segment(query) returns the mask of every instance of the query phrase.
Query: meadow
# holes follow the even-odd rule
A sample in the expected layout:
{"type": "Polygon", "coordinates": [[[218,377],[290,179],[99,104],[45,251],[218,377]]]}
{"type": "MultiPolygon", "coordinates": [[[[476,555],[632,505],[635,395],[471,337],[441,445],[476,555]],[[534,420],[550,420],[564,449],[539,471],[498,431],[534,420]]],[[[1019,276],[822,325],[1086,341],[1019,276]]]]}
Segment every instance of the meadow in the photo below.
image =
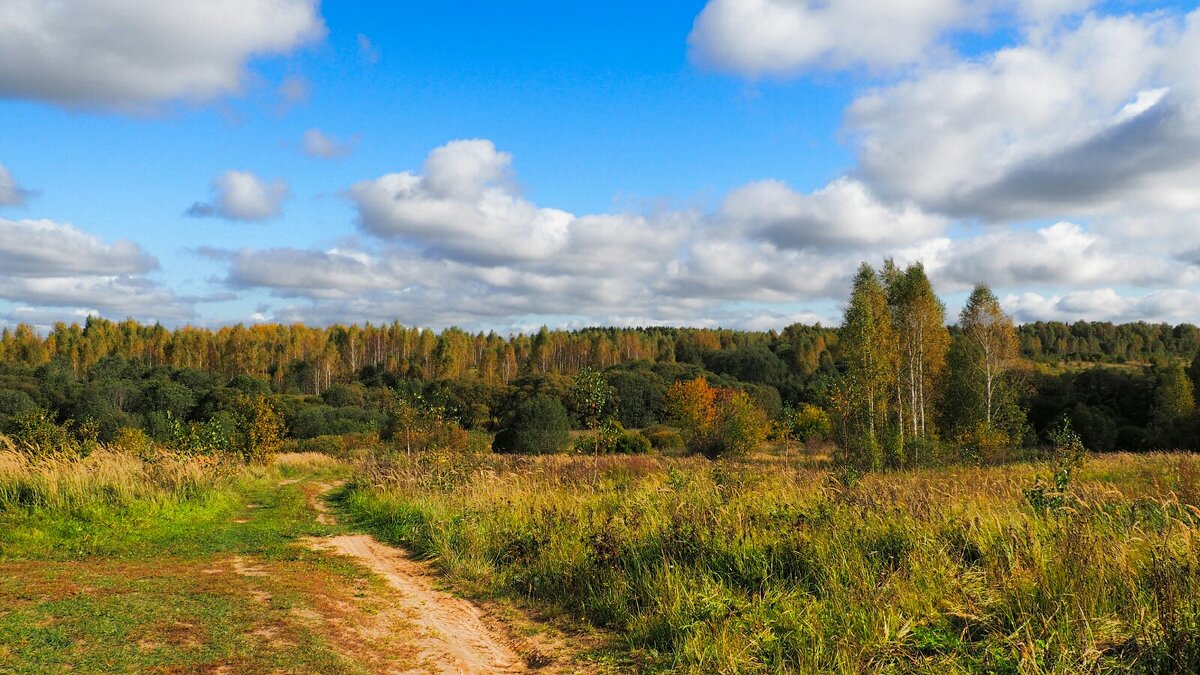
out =
{"type": "Polygon", "coordinates": [[[362,459],[341,505],[362,526],[433,561],[453,586],[470,595],[521,598],[617,633],[640,669],[690,672],[995,672],[1001,673],[1198,672],[1200,656],[1200,460],[1187,454],[1112,454],[1090,458],[1057,493],[1052,490],[1054,466],[1038,463],[977,468],[961,467],[863,475],[829,468],[821,461],[764,455],[724,460],[651,456],[507,457],[431,454],[362,459]]]}
{"type": "Polygon", "coordinates": [[[292,442],[293,450],[271,465],[254,465],[213,455],[99,446],[86,453],[37,456],[0,449],[0,671],[102,671],[387,672],[401,664],[420,668],[410,623],[395,610],[400,600],[371,570],[303,542],[364,532],[430,562],[445,587],[501,615],[522,617],[514,640],[546,635],[575,649],[548,668],[542,654],[521,651],[530,668],[554,672],[792,672],[1187,673],[1200,671],[1200,458],[1188,453],[1096,454],[1076,464],[1053,460],[863,473],[834,463],[825,454],[768,447],[741,457],[561,454],[538,456],[431,450],[407,452],[366,435],[292,442]]]}

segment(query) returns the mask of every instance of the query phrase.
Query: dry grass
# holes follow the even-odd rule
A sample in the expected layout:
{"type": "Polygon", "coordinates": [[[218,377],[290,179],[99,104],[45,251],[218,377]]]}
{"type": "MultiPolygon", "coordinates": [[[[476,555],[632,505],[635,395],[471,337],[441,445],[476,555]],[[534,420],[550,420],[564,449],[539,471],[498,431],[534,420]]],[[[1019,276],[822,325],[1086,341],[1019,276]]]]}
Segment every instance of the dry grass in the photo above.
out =
{"type": "Polygon", "coordinates": [[[86,456],[38,457],[9,450],[0,450],[0,511],[21,508],[68,510],[97,504],[115,506],[126,505],[136,501],[176,501],[198,495],[229,475],[230,467],[214,457],[178,455],[164,452],[148,457],[102,448],[86,456]]]}
{"type": "Polygon", "coordinates": [[[453,457],[429,455],[363,464],[346,503],[383,536],[429,556],[465,590],[538,599],[618,630],[649,663],[691,671],[720,672],[796,671],[1193,672],[1200,667],[1200,537],[1200,463],[1186,454],[1122,455],[1093,458],[1080,473],[1063,508],[1047,511],[1030,504],[1025,491],[1049,468],[1033,464],[872,474],[861,478],[798,461],[776,458],[712,462],[698,458],[624,457],[453,457]]]}

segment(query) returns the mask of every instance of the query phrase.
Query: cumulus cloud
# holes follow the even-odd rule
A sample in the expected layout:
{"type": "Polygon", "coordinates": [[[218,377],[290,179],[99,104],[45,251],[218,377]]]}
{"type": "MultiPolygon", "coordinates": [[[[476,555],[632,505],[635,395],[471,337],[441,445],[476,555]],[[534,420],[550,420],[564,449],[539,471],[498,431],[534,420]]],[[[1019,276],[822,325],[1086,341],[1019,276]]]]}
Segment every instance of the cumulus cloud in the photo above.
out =
{"type": "Polygon", "coordinates": [[[2,164],[0,164],[0,207],[5,206],[23,206],[30,192],[19,186],[7,168],[2,164]]]}
{"type": "Polygon", "coordinates": [[[359,314],[378,320],[397,317],[439,325],[505,322],[515,316],[637,317],[641,321],[695,322],[717,317],[731,325],[754,325],[796,314],[730,308],[740,301],[780,302],[819,298],[838,292],[864,249],[942,230],[940,218],[924,218],[907,208],[881,206],[858,184],[844,180],[812,195],[797,194],[781,184],[759,183],[731,195],[717,212],[674,211],[649,214],[626,213],[578,214],[533,203],[517,192],[511,157],[486,140],[452,141],[430,152],[421,171],[394,173],[353,185],[345,194],[358,211],[360,227],[370,237],[359,246],[328,249],[243,250],[231,254],[226,283],[238,289],[265,288],[278,298],[311,301],[307,304],[290,304],[286,316],[319,320],[359,314]],[[845,223],[837,220],[838,205],[845,205],[845,223]],[[875,232],[875,226],[897,230],[893,234],[875,232]]]}
{"type": "Polygon", "coordinates": [[[692,60],[702,66],[755,78],[763,76],[790,76],[812,69],[838,69],[856,67],[887,70],[920,62],[938,50],[947,35],[962,31],[985,31],[998,22],[1013,23],[1041,22],[1088,7],[1092,0],[1024,0],[1016,3],[982,0],[893,0],[887,3],[870,0],[834,0],[826,3],[807,0],[710,0],[696,19],[688,39],[692,60]]]}
{"type": "Polygon", "coordinates": [[[1195,266],[1123,246],[1073,223],[1061,222],[1035,231],[1021,230],[990,231],[978,236],[949,240],[939,250],[930,252],[925,258],[932,275],[956,289],[968,288],[978,282],[1005,288],[1059,286],[1087,287],[1114,284],[1148,287],[1157,285],[1200,282],[1200,273],[1195,266]]]}
{"type": "Polygon", "coordinates": [[[136,316],[160,319],[180,319],[192,316],[192,308],[145,274],[158,268],[158,262],[134,243],[123,240],[107,244],[98,238],[71,225],[44,220],[0,220],[0,299],[18,303],[29,312],[39,312],[46,308],[85,308],[90,311],[104,311],[117,316],[136,316]]]}
{"type": "Polygon", "coordinates": [[[1031,34],[1026,42],[971,60],[933,69],[859,97],[848,111],[848,125],[858,144],[861,177],[886,199],[908,199],[929,211],[996,222],[1025,219],[1088,217],[1119,218],[1121,214],[1146,210],[1194,211],[1200,204],[1193,188],[1200,176],[1200,89],[1194,65],[1200,58],[1200,14],[1199,10],[1184,18],[1167,13],[1118,16],[1087,15],[1079,24],[1031,34]]]}
{"type": "Polygon", "coordinates": [[[74,275],[133,275],[145,273],[158,268],[157,260],[145,253],[137,244],[124,240],[106,244],[98,238],[71,225],[45,220],[24,220],[16,221],[0,219],[0,275],[11,277],[50,277],[74,275]]]}
{"type": "Polygon", "coordinates": [[[795,317],[829,319],[848,292],[850,278],[860,261],[924,262],[939,291],[952,294],[984,281],[1006,292],[1059,288],[1094,290],[1116,285],[1144,288],[1200,284],[1200,268],[1188,260],[1142,250],[1083,225],[1064,221],[1035,229],[1016,227],[964,229],[910,201],[883,202],[864,181],[842,177],[811,193],[800,193],[775,180],[757,181],[731,191],[713,211],[580,214],[532,203],[517,191],[512,157],[485,140],[453,141],[430,152],[420,171],[404,171],[357,183],[344,194],[358,212],[363,237],[350,244],[324,249],[282,248],[207,253],[229,265],[225,283],[235,289],[264,289],[287,304],[263,316],[320,323],[351,320],[402,321],[429,325],[514,326],[531,321],[602,323],[619,321],[780,328],[795,317]]]}
{"type": "Polygon", "coordinates": [[[281,179],[276,179],[268,183],[252,173],[243,171],[229,170],[217,177],[212,183],[213,197],[209,202],[195,202],[184,214],[193,217],[217,217],[230,220],[247,221],[257,221],[269,219],[280,215],[282,201],[288,197],[290,193],[287,183],[281,179]]]}
{"type": "Polygon", "coordinates": [[[718,218],[728,224],[763,238],[783,248],[858,248],[906,243],[940,234],[949,223],[943,218],[927,214],[911,204],[887,205],[879,202],[862,182],[842,177],[811,194],[796,193],[780,181],[770,180],[755,182],[737,189],[727,196],[718,213],[718,218]]]}
{"type": "Polygon", "coordinates": [[[0,96],[41,100],[76,107],[138,108],[169,100],[205,100],[240,91],[247,79],[246,63],[255,56],[285,54],[301,45],[322,39],[326,31],[315,0],[218,0],[207,2],[184,0],[68,0],[57,2],[13,0],[0,4],[0,96]]]}
{"type": "Polygon", "coordinates": [[[310,128],[304,132],[301,139],[303,152],[310,156],[332,159],[345,157],[352,153],[357,143],[357,138],[352,138],[348,140],[339,140],[334,138],[317,128],[310,128]]]}

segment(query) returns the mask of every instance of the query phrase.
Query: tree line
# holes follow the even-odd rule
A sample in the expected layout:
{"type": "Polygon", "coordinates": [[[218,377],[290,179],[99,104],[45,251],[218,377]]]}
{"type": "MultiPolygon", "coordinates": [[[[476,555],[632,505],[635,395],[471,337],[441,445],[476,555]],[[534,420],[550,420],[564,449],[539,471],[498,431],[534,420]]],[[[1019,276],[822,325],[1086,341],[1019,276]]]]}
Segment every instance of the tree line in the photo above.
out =
{"type": "Polygon", "coordinates": [[[235,417],[239,397],[268,397],[293,438],[385,430],[399,397],[463,429],[500,435],[519,418],[553,419],[554,426],[608,434],[609,446],[641,446],[623,430],[649,429],[645,436],[659,444],[683,443],[709,455],[745,446],[764,429],[780,440],[833,437],[848,461],[868,466],[903,466],[968,458],[987,459],[1041,442],[1049,431],[1068,419],[1093,450],[1197,447],[1194,392],[1200,376],[1195,326],[1037,323],[1016,327],[987,286],[976,287],[960,316],[949,318],[920,264],[902,269],[886,261],[879,271],[864,263],[856,276],[841,328],[794,325],[777,332],[676,328],[593,328],[509,336],[448,329],[439,333],[400,325],[372,326],[237,325],[212,330],[89,319],[82,325],[59,324],[43,336],[27,325],[0,332],[0,434],[18,417],[40,410],[59,423],[89,420],[101,438],[112,438],[123,428],[140,428],[154,438],[178,437],[179,427],[235,417]],[[580,397],[580,380],[604,389],[602,416],[593,398],[580,397]],[[709,407],[681,406],[685,394],[709,407]],[[675,425],[679,439],[659,426],[675,425]]]}

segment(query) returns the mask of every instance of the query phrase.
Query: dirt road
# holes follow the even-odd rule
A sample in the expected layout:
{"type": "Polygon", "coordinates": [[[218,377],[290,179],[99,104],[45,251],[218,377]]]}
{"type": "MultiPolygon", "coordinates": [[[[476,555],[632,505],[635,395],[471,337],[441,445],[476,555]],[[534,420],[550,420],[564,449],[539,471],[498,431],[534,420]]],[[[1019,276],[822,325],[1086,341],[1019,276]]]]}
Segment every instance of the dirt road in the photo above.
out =
{"type": "MultiPolygon", "coordinates": [[[[528,666],[506,638],[503,630],[490,625],[480,607],[436,588],[433,576],[427,565],[413,560],[403,550],[383,544],[365,533],[309,540],[314,549],[330,551],[351,557],[384,579],[398,594],[400,604],[411,624],[418,631],[418,659],[425,672],[476,674],[530,672],[528,666]]],[[[317,498],[310,501],[322,522],[333,522],[334,517],[320,495],[335,488],[335,483],[316,486],[317,498]]]]}

